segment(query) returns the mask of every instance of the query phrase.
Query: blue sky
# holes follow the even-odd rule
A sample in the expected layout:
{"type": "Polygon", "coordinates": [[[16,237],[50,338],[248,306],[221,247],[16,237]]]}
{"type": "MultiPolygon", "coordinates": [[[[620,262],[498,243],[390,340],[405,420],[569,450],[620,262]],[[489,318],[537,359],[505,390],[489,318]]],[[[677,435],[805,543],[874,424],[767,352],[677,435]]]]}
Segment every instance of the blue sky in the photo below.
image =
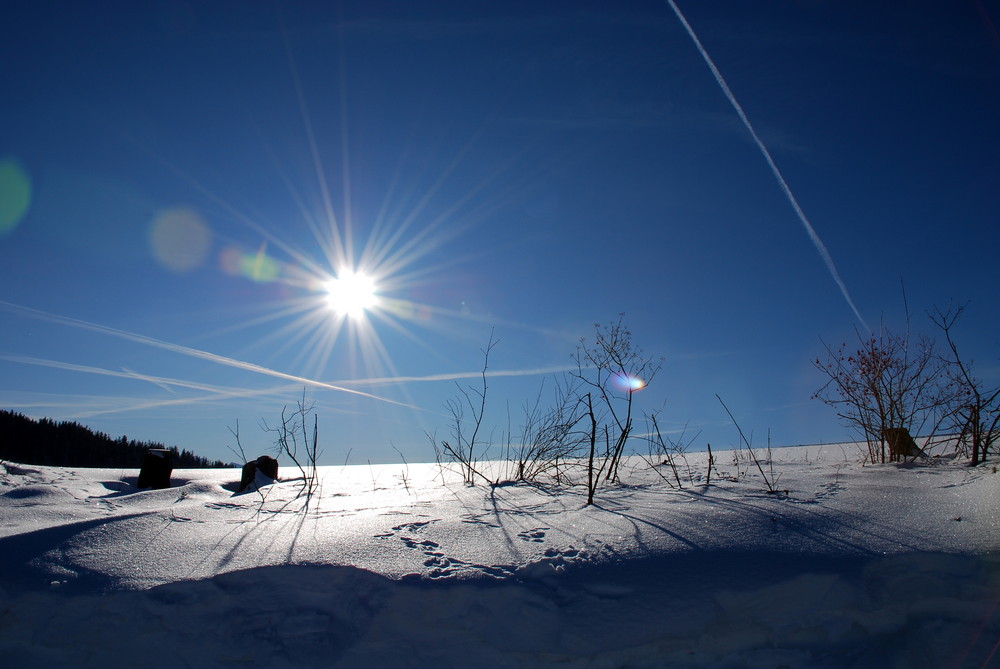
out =
{"type": "Polygon", "coordinates": [[[917,330],[928,330],[923,311],[952,300],[970,303],[954,334],[984,380],[1000,381],[996,259],[1000,210],[1000,8],[985,0],[891,3],[798,1],[676,3],[759,138],[753,137],[669,2],[162,2],[23,3],[0,26],[0,90],[0,406],[32,416],[74,420],[114,435],[162,442],[228,461],[236,423],[247,451],[265,453],[273,440],[259,428],[305,394],[316,404],[325,463],[430,459],[429,433],[447,438],[450,418],[444,407],[459,383],[475,383],[492,332],[489,429],[519,429],[523,407],[570,365],[578,339],[623,313],[638,345],[666,361],[660,374],[638,396],[644,410],[662,409],[661,425],[717,447],[735,445],[738,435],[715,396],[720,394],[758,444],[818,443],[848,438],[831,410],[809,397],[824,381],[810,361],[866,324],[902,327],[902,279],[917,330]],[[379,303],[361,320],[331,311],[322,284],[350,269],[368,271],[377,282],[379,303]],[[798,215],[761,148],[767,151],[806,219],[798,215]],[[844,285],[840,288],[820,249],[825,248],[844,285]]]}

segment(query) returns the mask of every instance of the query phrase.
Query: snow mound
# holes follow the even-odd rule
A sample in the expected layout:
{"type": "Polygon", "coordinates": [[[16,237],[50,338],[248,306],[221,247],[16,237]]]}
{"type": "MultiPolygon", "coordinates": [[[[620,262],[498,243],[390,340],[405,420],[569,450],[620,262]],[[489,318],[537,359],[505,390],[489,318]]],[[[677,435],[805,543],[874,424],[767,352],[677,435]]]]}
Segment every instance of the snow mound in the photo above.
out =
{"type": "MultiPolygon", "coordinates": [[[[549,667],[938,667],[977,668],[1000,666],[1000,478],[990,470],[942,460],[920,467],[862,467],[837,447],[776,451],[773,464],[787,493],[771,496],[738,458],[707,487],[692,474],[678,490],[639,461],[632,461],[626,483],[602,489],[594,506],[586,506],[580,489],[529,485],[471,488],[430,466],[326,468],[315,497],[301,496],[301,481],[276,481],[236,495],[239,470],[177,471],[174,488],[136,492],[133,472],[8,467],[0,482],[0,652],[10,666],[126,667],[140,662],[150,667],[258,665],[274,667],[549,667]]],[[[684,464],[694,474],[706,465],[694,454],[684,464]]]]}

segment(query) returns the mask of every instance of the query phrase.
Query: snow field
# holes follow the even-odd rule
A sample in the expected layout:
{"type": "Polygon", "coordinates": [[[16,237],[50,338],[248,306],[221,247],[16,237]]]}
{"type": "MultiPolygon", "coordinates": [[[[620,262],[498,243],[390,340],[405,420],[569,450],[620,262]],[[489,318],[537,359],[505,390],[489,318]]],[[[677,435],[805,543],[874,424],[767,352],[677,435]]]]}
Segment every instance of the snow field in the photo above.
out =
{"type": "MultiPolygon", "coordinates": [[[[850,450],[827,446],[779,450],[772,454],[783,494],[770,496],[750,470],[724,455],[710,487],[690,480],[678,491],[636,458],[622,484],[602,489],[594,507],[586,507],[582,490],[535,486],[467,487],[431,465],[414,465],[404,466],[326,468],[319,494],[306,504],[295,481],[281,481],[247,494],[233,494],[234,470],[180,471],[171,489],[137,492],[127,484],[136,473],[8,465],[0,489],[0,654],[18,667],[221,666],[318,667],[987,667],[1000,666],[1000,475],[944,457],[923,465],[862,467],[850,450]]],[[[686,457],[694,478],[705,469],[704,453],[686,457]]]]}

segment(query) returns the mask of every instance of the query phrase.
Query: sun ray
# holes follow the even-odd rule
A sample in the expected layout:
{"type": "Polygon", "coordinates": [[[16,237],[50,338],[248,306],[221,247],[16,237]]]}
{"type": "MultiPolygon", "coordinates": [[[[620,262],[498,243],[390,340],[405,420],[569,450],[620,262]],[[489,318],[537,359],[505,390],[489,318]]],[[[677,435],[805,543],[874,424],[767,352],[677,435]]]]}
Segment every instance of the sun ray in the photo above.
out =
{"type": "Polygon", "coordinates": [[[355,260],[351,257],[354,247],[352,205],[349,128],[349,118],[347,108],[348,92],[347,88],[346,53],[346,41],[344,31],[343,5],[338,5],[337,37],[339,110],[341,138],[340,149],[341,155],[343,212],[344,228],[344,256],[340,259],[342,264],[348,264],[355,260]]]}
{"type": "MultiPolygon", "coordinates": [[[[280,8],[276,6],[280,30],[290,74],[295,91],[299,111],[303,124],[320,192],[332,242],[332,248],[326,249],[328,261],[335,266],[348,261],[346,248],[338,227],[338,220],[333,205],[326,174],[312,122],[294,55],[280,8]]],[[[323,237],[313,230],[318,241],[323,237]]]]}
{"type": "MultiPolygon", "coordinates": [[[[454,322],[483,322],[483,317],[409,298],[414,287],[432,287],[445,271],[476,258],[474,252],[428,261],[451,241],[494,215],[507,201],[536,184],[529,171],[512,170],[528,149],[514,152],[456,194],[448,189],[487,129],[488,122],[469,134],[433,172],[426,169],[436,161],[424,153],[423,168],[407,171],[414,159],[413,140],[404,144],[373,220],[356,230],[348,126],[346,54],[340,49],[338,67],[340,175],[331,181],[331,157],[323,153],[311,108],[292,38],[278,10],[284,56],[308,156],[306,183],[316,187],[319,198],[315,209],[307,204],[309,190],[294,180],[263,132],[259,139],[279,183],[283,183],[299,225],[313,238],[305,244],[266,215],[231,201],[168,163],[169,167],[239,223],[264,240],[254,257],[258,264],[266,259],[272,269],[266,281],[288,287],[280,299],[264,304],[255,304],[249,317],[220,332],[277,324],[247,346],[255,351],[267,351],[266,360],[286,370],[262,368],[266,374],[284,379],[303,379],[306,385],[320,389],[326,375],[375,378],[401,376],[379,328],[402,335],[438,360],[448,362],[442,351],[431,349],[425,330],[453,328],[454,322]],[[503,180],[504,188],[494,197],[483,197],[489,187],[503,180]],[[340,182],[339,202],[333,184],[340,182]]],[[[402,405],[416,406],[407,387],[394,387],[393,391],[406,398],[402,405]]],[[[249,280],[260,282],[260,272],[239,271],[249,280]]],[[[236,361],[231,365],[257,372],[255,365],[236,361]]],[[[251,253],[240,249],[240,263],[249,262],[251,253]]],[[[225,356],[205,358],[227,364],[225,356]]],[[[247,248],[233,240],[233,249],[247,248]]],[[[418,136],[415,121],[411,137],[418,136]]]]}
{"type": "Polygon", "coordinates": [[[269,368],[259,364],[240,360],[207,351],[169,342],[143,335],[70,317],[58,315],[0,300],[0,305],[26,315],[48,321],[116,337],[136,343],[176,353],[185,356],[253,373],[296,382],[311,387],[337,391],[410,408],[418,408],[394,400],[347,388],[340,387],[323,381],[269,368]]]}

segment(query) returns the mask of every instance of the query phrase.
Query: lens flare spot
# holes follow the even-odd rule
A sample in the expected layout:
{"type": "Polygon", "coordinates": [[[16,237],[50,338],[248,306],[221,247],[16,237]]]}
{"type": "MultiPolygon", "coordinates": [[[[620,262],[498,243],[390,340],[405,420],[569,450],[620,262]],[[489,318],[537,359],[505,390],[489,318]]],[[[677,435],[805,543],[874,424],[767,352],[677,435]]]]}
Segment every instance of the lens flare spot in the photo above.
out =
{"type": "Polygon", "coordinates": [[[360,318],[365,312],[378,304],[377,289],[374,279],[363,273],[345,271],[338,277],[328,280],[323,283],[327,304],[335,313],[353,318],[360,318]]]}
{"type": "Polygon", "coordinates": [[[396,317],[403,320],[413,320],[416,314],[416,309],[412,302],[400,299],[389,299],[383,301],[383,305],[386,311],[396,317]]]}
{"type": "Polygon", "coordinates": [[[223,250],[219,257],[220,266],[224,272],[233,276],[242,276],[258,283],[270,283],[277,280],[281,272],[281,264],[266,253],[266,245],[262,245],[256,253],[245,253],[233,247],[229,247],[223,250]]]}
{"type": "Polygon", "coordinates": [[[255,254],[247,254],[242,257],[240,263],[240,273],[258,283],[269,283],[276,280],[280,272],[280,267],[277,261],[271,257],[266,252],[266,245],[262,245],[255,254]]]}
{"type": "Polygon", "coordinates": [[[236,276],[240,274],[240,265],[243,254],[237,249],[232,247],[227,247],[220,252],[219,259],[219,265],[224,272],[229,275],[236,276]]]}
{"type": "Polygon", "coordinates": [[[179,207],[165,210],[159,213],[152,222],[149,239],[154,258],[165,268],[178,273],[190,272],[204,264],[210,250],[211,242],[211,233],[200,215],[195,210],[179,207]]]}
{"type": "Polygon", "coordinates": [[[626,375],[617,375],[615,378],[615,383],[621,388],[629,392],[632,392],[640,390],[646,386],[646,382],[642,379],[634,376],[626,375]]]}
{"type": "Polygon", "coordinates": [[[13,158],[2,158],[0,162],[0,238],[12,232],[20,223],[26,215],[30,207],[32,198],[32,184],[30,178],[20,162],[13,158]]]}

